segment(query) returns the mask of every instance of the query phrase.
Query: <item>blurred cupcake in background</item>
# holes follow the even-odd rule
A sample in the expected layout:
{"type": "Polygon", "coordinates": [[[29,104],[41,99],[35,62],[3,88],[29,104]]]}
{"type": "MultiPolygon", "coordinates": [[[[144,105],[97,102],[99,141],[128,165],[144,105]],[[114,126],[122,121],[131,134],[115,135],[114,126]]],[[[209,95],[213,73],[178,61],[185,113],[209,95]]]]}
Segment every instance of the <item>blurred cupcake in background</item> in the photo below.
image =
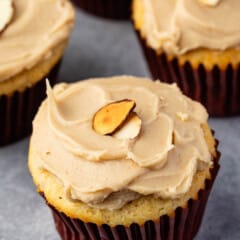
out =
{"type": "Polygon", "coordinates": [[[0,19],[0,111],[0,145],[4,145],[14,141],[30,133],[32,120],[41,102],[45,96],[45,78],[49,77],[53,83],[56,78],[63,53],[67,45],[69,36],[74,23],[74,10],[71,4],[68,0],[1,0],[0,3],[1,14],[0,19]]]}
{"type": "Polygon", "coordinates": [[[130,15],[131,0],[72,0],[75,4],[83,10],[94,15],[101,17],[115,19],[129,19],[130,15]]]}
{"type": "Polygon", "coordinates": [[[200,227],[207,201],[210,192],[219,168],[219,153],[217,149],[217,141],[214,137],[207,122],[208,114],[202,105],[184,96],[177,86],[129,76],[111,78],[91,79],[70,84],[59,84],[52,89],[48,86],[48,97],[42,104],[34,120],[28,162],[30,171],[38,191],[42,195],[53,212],[56,227],[62,239],[67,240],[77,239],[116,240],[151,240],[155,239],[168,240],[189,240],[193,239],[200,227]]]}
{"type": "Polygon", "coordinates": [[[156,1],[152,0],[133,0],[133,17],[134,26],[138,36],[150,70],[154,79],[160,79],[165,82],[176,82],[186,95],[203,103],[206,107],[212,116],[228,116],[240,113],[240,69],[239,65],[240,61],[240,26],[238,23],[240,20],[239,9],[240,11],[240,1],[234,0],[183,0],[178,1],[174,0],[168,1],[160,0],[156,1]]]}

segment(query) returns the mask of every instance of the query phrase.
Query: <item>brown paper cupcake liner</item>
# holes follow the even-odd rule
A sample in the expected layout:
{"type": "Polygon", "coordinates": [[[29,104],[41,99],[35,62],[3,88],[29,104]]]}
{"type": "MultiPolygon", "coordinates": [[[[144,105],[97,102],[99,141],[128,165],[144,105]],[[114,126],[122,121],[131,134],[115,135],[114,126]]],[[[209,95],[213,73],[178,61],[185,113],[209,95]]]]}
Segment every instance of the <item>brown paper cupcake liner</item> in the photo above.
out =
{"type": "Polygon", "coordinates": [[[154,79],[159,79],[164,82],[171,83],[177,83],[180,88],[183,92],[185,94],[191,98],[200,102],[206,107],[211,116],[230,116],[240,114],[240,63],[236,68],[229,64],[225,70],[221,70],[216,64],[211,70],[207,70],[202,63],[195,70],[189,61],[182,65],[181,66],[176,57],[171,60],[168,59],[166,54],[159,54],[147,45],[146,41],[141,37],[140,32],[137,31],[137,35],[140,41],[150,71],[154,79]]]}
{"type": "Polygon", "coordinates": [[[18,140],[30,134],[32,127],[32,121],[37,111],[40,104],[45,97],[46,88],[45,85],[45,79],[48,78],[53,85],[56,80],[58,72],[60,65],[60,61],[50,72],[48,75],[34,85],[20,92],[16,91],[9,96],[5,95],[0,95],[0,146],[8,144],[18,140]]]}
{"type": "Polygon", "coordinates": [[[72,0],[75,4],[85,11],[94,15],[106,18],[119,19],[128,19],[130,16],[130,10],[131,0],[72,0]]]}
{"type": "Polygon", "coordinates": [[[70,218],[63,213],[56,210],[53,206],[48,205],[51,208],[56,228],[63,240],[192,240],[197,233],[200,227],[207,201],[210,192],[219,169],[219,162],[220,153],[218,152],[217,156],[214,160],[214,166],[211,170],[211,180],[207,179],[205,183],[205,189],[199,191],[197,199],[190,199],[186,208],[178,207],[172,216],[165,215],[160,217],[157,221],[146,221],[143,226],[135,223],[132,224],[128,227],[122,225],[118,225],[114,227],[104,224],[99,226],[93,223],[86,223],[78,219],[74,219],[70,218]]]}

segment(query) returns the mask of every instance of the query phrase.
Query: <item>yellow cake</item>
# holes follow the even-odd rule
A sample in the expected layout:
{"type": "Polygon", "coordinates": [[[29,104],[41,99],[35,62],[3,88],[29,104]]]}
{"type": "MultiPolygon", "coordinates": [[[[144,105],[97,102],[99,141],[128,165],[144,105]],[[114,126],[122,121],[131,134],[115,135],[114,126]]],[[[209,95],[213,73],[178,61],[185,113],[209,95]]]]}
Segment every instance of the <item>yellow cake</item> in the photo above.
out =
{"type": "MultiPolygon", "coordinates": [[[[229,64],[232,64],[235,68],[239,65],[240,61],[240,52],[239,48],[235,47],[230,47],[223,51],[221,50],[205,48],[201,47],[201,48],[191,50],[184,53],[180,55],[171,53],[167,55],[169,61],[176,57],[179,61],[180,65],[184,65],[186,62],[190,62],[192,66],[196,69],[202,63],[206,68],[206,69],[210,70],[216,65],[220,67],[220,69],[225,70],[229,64]]],[[[143,4],[143,0],[134,0],[132,6],[133,10],[133,14],[132,16],[134,24],[135,29],[140,32],[142,38],[147,40],[146,32],[142,30],[144,21],[145,10],[143,4]]],[[[164,51],[159,47],[156,51],[159,55],[164,51]]],[[[149,48],[151,46],[148,44],[149,48]]]]}
{"type": "Polygon", "coordinates": [[[238,101],[240,94],[237,76],[239,70],[240,58],[239,46],[240,42],[239,25],[235,23],[239,22],[239,16],[237,12],[240,6],[238,1],[204,1],[200,0],[194,1],[174,1],[134,0],[132,6],[132,17],[134,26],[140,41],[150,70],[154,79],[160,79],[165,82],[177,82],[182,91],[187,95],[192,98],[203,103],[211,115],[218,116],[223,116],[237,114],[240,112],[239,101],[238,101]],[[225,16],[229,16],[227,21],[225,21],[225,16]]]}
{"type": "MultiPolygon", "coordinates": [[[[29,157],[29,168],[36,186],[39,193],[44,195],[48,203],[59,211],[64,213],[71,218],[76,219],[80,219],[85,222],[95,223],[98,225],[107,224],[111,226],[121,225],[130,226],[133,222],[141,225],[148,220],[155,220],[159,219],[159,216],[170,215],[174,215],[174,211],[179,207],[185,208],[189,199],[198,199],[198,193],[201,189],[205,189],[205,183],[206,179],[211,179],[210,168],[206,169],[206,170],[195,174],[191,187],[188,192],[183,195],[180,199],[171,200],[167,199],[159,199],[152,196],[144,196],[127,204],[119,210],[111,211],[104,209],[95,209],[81,202],[70,200],[65,193],[63,185],[60,180],[47,171],[38,167],[38,156],[31,150],[32,146],[30,146],[29,157]]],[[[216,157],[215,145],[215,141],[207,125],[205,124],[206,140],[209,144],[209,150],[211,151],[213,158],[216,157]]]]}
{"type": "Polygon", "coordinates": [[[67,45],[67,40],[64,41],[64,42],[57,45],[52,51],[52,55],[48,58],[41,61],[35,66],[29,69],[26,69],[10,78],[4,81],[0,82],[0,95],[6,95],[10,96],[11,95],[16,91],[21,92],[25,90],[27,88],[31,88],[31,86],[35,85],[38,81],[42,80],[46,76],[47,76],[54,67],[61,59],[65,49],[67,45]]]}
{"type": "MultiPolygon", "coordinates": [[[[195,204],[206,200],[207,193],[216,176],[218,155],[216,148],[216,142],[207,123],[207,113],[201,105],[184,96],[176,86],[128,76],[100,79],[92,79],[72,84],[59,84],[53,90],[48,86],[48,97],[41,106],[33,124],[34,128],[30,144],[28,165],[38,192],[45,197],[47,203],[59,215],[63,214],[65,221],[81,221],[81,224],[95,224],[100,227],[107,225],[110,229],[119,226],[127,228],[134,224],[142,226],[150,220],[156,223],[164,216],[174,219],[177,209],[181,208],[184,211],[193,212],[188,204],[190,200],[195,204]],[[116,114],[110,115],[119,106],[116,120],[116,114]],[[133,112],[136,121],[130,121],[133,112]],[[127,109],[132,113],[125,118],[127,109]],[[103,134],[98,130],[102,128],[107,131],[103,134]],[[135,101],[133,106],[129,107],[130,101],[135,101]],[[123,119],[119,124],[118,119],[123,119]],[[203,196],[198,193],[204,192],[203,196]],[[115,128],[111,127],[116,124],[115,128]]],[[[61,227],[63,223],[56,223],[58,230],[62,232],[61,227]]],[[[199,208],[198,218],[199,220],[203,209],[199,208]]],[[[196,234],[195,230],[189,231],[192,235],[196,234]]]]}
{"type": "Polygon", "coordinates": [[[3,117],[0,123],[0,145],[9,143],[22,137],[30,132],[32,118],[35,114],[41,102],[45,96],[45,77],[51,77],[52,84],[55,81],[58,69],[72,29],[74,18],[74,8],[68,0],[41,1],[19,0],[6,0],[1,3],[5,13],[0,19],[0,43],[0,50],[1,54],[0,65],[0,110],[3,117]]]}

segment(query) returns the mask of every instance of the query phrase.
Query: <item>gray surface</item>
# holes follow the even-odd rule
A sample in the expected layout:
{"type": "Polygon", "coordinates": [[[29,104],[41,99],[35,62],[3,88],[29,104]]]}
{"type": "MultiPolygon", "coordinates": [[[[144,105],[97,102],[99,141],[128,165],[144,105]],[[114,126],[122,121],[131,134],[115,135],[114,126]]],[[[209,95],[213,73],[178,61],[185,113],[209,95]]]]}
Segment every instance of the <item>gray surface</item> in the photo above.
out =
{"type": "MultiPolygon", "coordinates": [[[[137,42],[132,29],[131,24],[124,22],[113,22],[96,19],[79,12],[77,16],[76,26],[68,49],[65,56],[60,76],[60,81],[72,81],[89,77],[95,77],[123,74],[129,74],[141,76],[147,76],[148,74],[137,42]]],[[[50,212],[36,192],[27,168],[28,139],[26,139],[5,148],[0,148],[0,240],[55,240],[59,239],[54,227],[50,212]]],[[[216,130],[216,136],[221,141],[220,148],[222,154],[221,163],[222,167],[210,198],[202,227],[198,235],[197,240],[240,240],[240,146],[239,142],[240,136],[240,117],[235,118],[221,119],[210,119],[211,127],[216,130]]]]}

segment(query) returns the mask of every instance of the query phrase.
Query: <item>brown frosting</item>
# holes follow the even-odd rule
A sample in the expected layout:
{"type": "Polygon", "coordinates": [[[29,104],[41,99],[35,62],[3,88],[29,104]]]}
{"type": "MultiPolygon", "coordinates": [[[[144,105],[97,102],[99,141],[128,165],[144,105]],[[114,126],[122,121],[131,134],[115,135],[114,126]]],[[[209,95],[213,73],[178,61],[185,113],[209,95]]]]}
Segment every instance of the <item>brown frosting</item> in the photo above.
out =
{"type": "Polygon", "coordinates": [[[193,101],[183,95],[176,85],[171,85],[128,76],[84,81],[72,84],[59,84],[52,90],[48,85],[48,97],[41,106],[33,124],[33,133],[31,141],[32,149],[40,159],[40,167],[59,178],[62,182],[70,199],[82,201],[91,206],[102,208],[115,209],[120,208],[126,203],[143,195],[153,195],[157,197],[174,199],[180,197],[189,190],[195,173],[211,165],[212,161],[201,125],[206,124],[208,116],[203,106],[199,103],[193,101]],[[133,99],[136,103],[135,111],[143,122],[140,134],[133,139],[119,139],[113,136],[106,136],[98,134],[92,127],[93,116],[99,109],[109,103],[126,99],[133,99]]]}
{"type": "Polygon", "coordinates": [[[13,17],[11,21],[0,35],[0,51],[1,55],[0,62],[0,81],[6,80],[25,69],[29,69],[41,61],[50,57],[53,51],[52,51],[58,44],[67,39],[72,28],[74,17],[74,9],[68,0],[13,0],[14,10],[13,17]]]}
{"type": "Polygon", "coordinates": [[[233,47],[239,47],[240,39],[240,28],[238,23],[240,20],[240,16],[238,12],[240,8],[240,0],[167,0],[138,0],[142,2],[144,9],[144,13],[142,17],[141,31],[148,43],[153,49],[162,50],[170,54],[183,54],[188,51],[200,48],[223,50],[233,47]]]}

